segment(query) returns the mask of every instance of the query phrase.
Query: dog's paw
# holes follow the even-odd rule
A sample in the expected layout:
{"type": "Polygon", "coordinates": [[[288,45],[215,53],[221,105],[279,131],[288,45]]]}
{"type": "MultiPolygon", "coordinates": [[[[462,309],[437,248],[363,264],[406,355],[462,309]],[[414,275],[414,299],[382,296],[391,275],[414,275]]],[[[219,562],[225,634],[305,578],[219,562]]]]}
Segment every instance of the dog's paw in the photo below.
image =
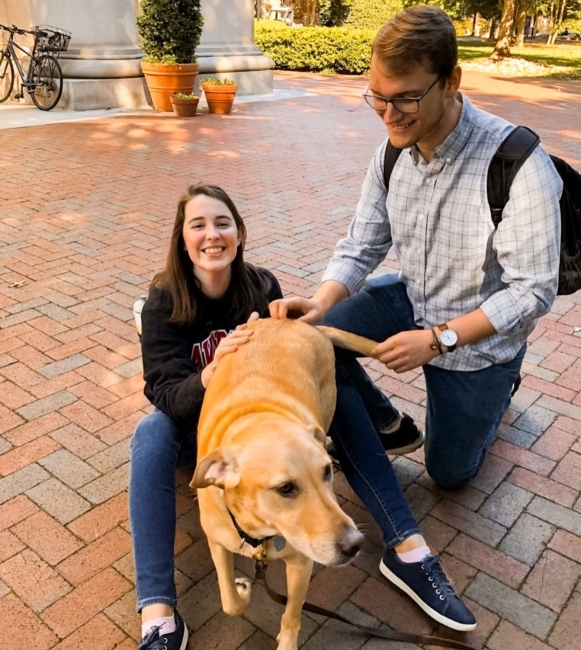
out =
{"type": "Polygon", "coordinates": [[[244,602],[245,606],[249,602],[251,594],[251,588],[252,584],[250,580],[246,578],[239,577],[235,579],[235,586],[238,593],[240,597],[244,602]]]}

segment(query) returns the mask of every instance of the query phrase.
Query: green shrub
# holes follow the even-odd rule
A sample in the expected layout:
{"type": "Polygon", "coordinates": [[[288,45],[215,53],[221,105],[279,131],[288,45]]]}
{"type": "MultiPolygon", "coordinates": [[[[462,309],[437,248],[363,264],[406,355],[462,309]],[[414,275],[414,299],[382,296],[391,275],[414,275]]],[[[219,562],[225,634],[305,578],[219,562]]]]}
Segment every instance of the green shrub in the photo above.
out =
{"type": "Polygon", "coordinates": [[[202,32],[203,22],[200,6],[200,0],[141,0],[141,13],[136,19],[137,30],[142,39],[142,48],[149,63],[166,62],[170,60],[177,63],[195,63],[195,51],[200,41],[202,32]]]}
{"type": "Polygon", "coordinates": [[[341,28],[311,27],[296,28],[283,26],[270,26],[277,21],[256,21],[255,26],[255,41],[260,50],[273,60],[277,69],[319,72],[333,72],[341,74],[362,74],[367,72],[369,68],[371,45],[375,32],[371,30],[361,30],[341,28]]]}
{"type": "Polygon", "coordinates": [[[363,29],[370,29],[376,31],[388,20],[397,13],[403,9],[404,4],[402,0],[351,0],[351,5],[349,13],[342,26],[363,29]]]}

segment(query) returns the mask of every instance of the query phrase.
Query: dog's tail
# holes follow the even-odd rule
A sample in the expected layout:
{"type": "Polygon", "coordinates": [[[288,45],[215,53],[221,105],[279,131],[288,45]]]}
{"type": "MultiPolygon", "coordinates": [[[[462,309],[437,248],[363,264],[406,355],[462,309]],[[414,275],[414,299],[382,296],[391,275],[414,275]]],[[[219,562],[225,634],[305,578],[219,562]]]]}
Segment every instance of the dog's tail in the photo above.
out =
{"type": "Polygon", "coordinates": [[[332,327],[322,326],[316,326],[318,330],[327,336],[331,341],[335,345],[342,348],[360,353],[367,357],[373,357],[372,352],[378,344],[378,343],[367,338],[360,336],[341,330],[332,327]]]}

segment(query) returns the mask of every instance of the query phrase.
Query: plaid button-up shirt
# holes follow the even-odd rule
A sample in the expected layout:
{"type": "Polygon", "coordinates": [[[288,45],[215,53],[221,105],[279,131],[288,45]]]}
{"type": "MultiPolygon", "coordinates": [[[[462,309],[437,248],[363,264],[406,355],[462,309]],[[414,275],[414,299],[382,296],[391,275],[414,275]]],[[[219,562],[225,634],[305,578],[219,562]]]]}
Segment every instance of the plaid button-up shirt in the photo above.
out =
{"type": "Polygon", "coordinates": [[[522,166],[513,183],[500,225],[494,230],[487,195],[487,170],[496,149],[513,128],[511,124],[489,113],[475,109],[464,96],[460,122],[443,143],[436,148],[432,162],[426,163],[415,147],[402,152],[392,173],[388,197],[382,175],[386,141],[377,150],[368,169],[355,215],[349,227],[347,237],[339,241],[322,280],[338,280],[351,292],[358,291],[367,276],[383,261],[392,245],[401,267],[400,278],[405,284],[417,327],[428,328],[481,308],[497,331],[495,335],[433,359],[432,364],[446,369],[468,371],[506,362],[514,358],[534,328],[539,317],[549,312],[557,291],[560,244],[560,201],[562,182],[546,152],[538,146],[522,166]]]}

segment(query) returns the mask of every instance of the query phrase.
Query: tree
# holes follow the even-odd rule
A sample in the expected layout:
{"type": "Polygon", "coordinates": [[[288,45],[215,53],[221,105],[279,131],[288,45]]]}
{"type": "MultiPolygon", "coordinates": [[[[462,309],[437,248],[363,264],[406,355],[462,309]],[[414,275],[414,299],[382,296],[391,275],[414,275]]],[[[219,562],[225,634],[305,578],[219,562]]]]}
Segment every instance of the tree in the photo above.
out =
{"type": "Polygon", "coordinates": [[[492,60],[499,60],[511,56],[510,47],[513,31],[515,10],[516,0],[504,0],[502,15],[500,21],[498,38],[493,52],[491,55],[492,60]]]}
{"type": "Polygon", "coordinates": [[[549,36],[547,42],[549,46],[554,44],[563,22],[565,16],[566,4],[566,0],[559,0],[556,2],[552,2],[550,8],[550,21],[549,36]]]}
{"type": "Polygon", "coordinates": [[[516,19],[517,23],[516,28],[516,35],[513,42],[515,47],[522,47],[524,44],[524,31],[526,22],[526,18],[530,9],[530,0],[518,0],[516,12],[516,19]]]}

